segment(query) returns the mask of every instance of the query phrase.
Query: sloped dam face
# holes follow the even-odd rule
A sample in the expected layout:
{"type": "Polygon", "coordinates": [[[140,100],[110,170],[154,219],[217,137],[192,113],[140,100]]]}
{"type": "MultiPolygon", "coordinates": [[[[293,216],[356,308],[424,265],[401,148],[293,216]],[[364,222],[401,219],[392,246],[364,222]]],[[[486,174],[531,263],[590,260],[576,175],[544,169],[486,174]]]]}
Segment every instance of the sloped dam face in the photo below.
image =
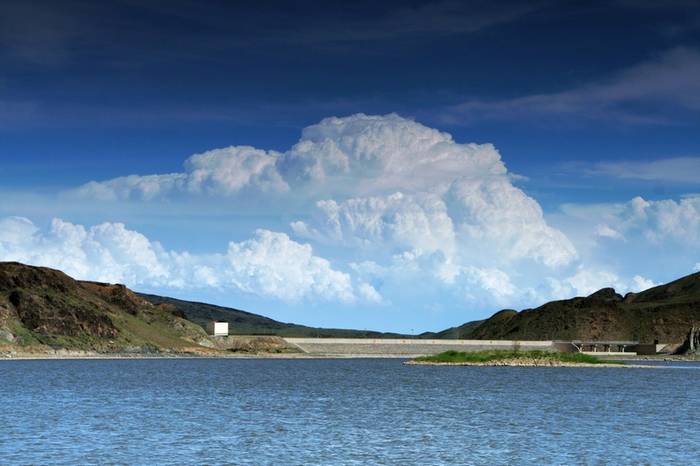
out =
{"type": "Polygon", "coordinates": [[[569,346],[552,341],[522,341],[500,340],[441,340],[399,339],[358,339],[336,338],[284,338],[288,343],[305,353],[314,355],[343,356],[392,357],[409,357],[422,355],[435,354],[450,350],[465,352],[500,349],[509,350],[516,348],[526,351],[536,350],[545,351],[570,351],[569,346]]]}

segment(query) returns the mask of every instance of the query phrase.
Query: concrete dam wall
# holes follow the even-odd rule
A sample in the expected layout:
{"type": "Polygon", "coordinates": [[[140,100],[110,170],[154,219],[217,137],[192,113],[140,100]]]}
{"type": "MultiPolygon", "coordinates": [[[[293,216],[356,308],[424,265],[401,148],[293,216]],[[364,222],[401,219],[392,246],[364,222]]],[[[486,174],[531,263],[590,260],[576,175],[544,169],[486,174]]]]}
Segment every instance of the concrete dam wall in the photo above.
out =
{"type": "Polygon", "coordinates": [[[450,350],[466,352],[494,349],[512,349],[517,347],[522,350],[561,351],[553,341],[521,341],[499,340],[460,340],[378,339],[322,338],[284,338],[287,342],[305,353],[316,355],[341,356],[400,357],[410,357],[422,355],[435,354],[450,350]]]}

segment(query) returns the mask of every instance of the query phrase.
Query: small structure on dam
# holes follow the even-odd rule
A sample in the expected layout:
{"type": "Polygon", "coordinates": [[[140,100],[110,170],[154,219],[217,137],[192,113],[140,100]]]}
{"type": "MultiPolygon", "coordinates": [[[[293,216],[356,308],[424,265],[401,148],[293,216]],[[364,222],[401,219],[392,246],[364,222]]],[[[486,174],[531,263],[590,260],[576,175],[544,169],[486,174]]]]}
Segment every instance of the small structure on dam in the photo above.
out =
{"type": "Polygon", "coordinates": [[[580,352],[588,353],[589,352],[595,353],[599,352],[606,353],[625,353],[636,352],[636,347],[640,344],[636,341],[579,341],[575,340],[570,343],[580,352]]]}
{"type": "Polygon", "coordinates": [[[228,322],[212,320],[208,323],[207,328],[208,333],[213,336],[229,336],[229,326],[228,322]]]}
{"type": "Polygon", "coordinates": [[[657,354],[658,350],[667,345],[654,343],[641,343],[638,341],[586,341],[576,340],[569,343],[574,347],[576,351],[589,354],[612,355],[652,355],[657,354]]]}

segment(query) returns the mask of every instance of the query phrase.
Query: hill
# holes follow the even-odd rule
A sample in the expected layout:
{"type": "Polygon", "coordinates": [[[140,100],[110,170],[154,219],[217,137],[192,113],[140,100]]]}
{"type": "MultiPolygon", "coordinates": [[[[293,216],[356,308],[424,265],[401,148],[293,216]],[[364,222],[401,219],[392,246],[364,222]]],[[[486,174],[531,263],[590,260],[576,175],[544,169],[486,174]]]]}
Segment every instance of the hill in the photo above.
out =
{"type": "Polygon", "coordinates": [[[465,339],[478,327],[486,320],[479,320],[477,321],[471,321],[459,326],[453,327],[437,332],[425,332],[417,336],[417,338],[426,339],[465,339]]]}
{"type": "Polygon", "coordinates": [[[203,303],[180,300],[172,298],[146,294],[139,294],[140,297],[155,305],[170,305],[189,320],[205,327],[207,322],[211,320],[229,321],[229,333],[235,335],[273,335],[285,337],[353,338],[411,338],[410,336],[393,333],[387,333],[363,330],[335,329],[311,327],[290,323],[283,323],[266,317],[241,310],[203,303]]]}
{"type": "Polygon", "coordinates": [[[284,349],[282,337],[489,339],[550,340],[635,340],[645,342],[682,343],[692,327],[700,322],[700,272],[640,293],[630,293],[623,297],[608,287],[588,296],[549,302],[535,309],[499,311],[488,319],[470,322],[438,332],[428,332],[415,336],[359,330],[317,328],[281,322],[242,310],[133,292],[125,286],[74,280],[58,270],[0,261],[0,347],[65,348],[105,352],[202,352],[231,349],[242,342],[223,342],[208,337],[202,327],[211,319],[229,321],[232,335],[265,335],[256,339],[246,340],[244,347],[254,349],[257,344],[284,349]]]}
{"type": "Polygon", "coordinates": [[[187,320],[174,307],[167,305],[155,305],[141,298],[122,285],[114,285],[92,282],[79,282],[56,270],[8,262],[0,264],[0,344],[38,348],[65,348],[105,352],[187,351],[192,349],[203,348],[197,343],[206,339],[206,334],[201,327],[187,320]]]}
{"type": "MultiPolygon", "coordinates": [[[[207,353],[217,350],[230,350],[240,347],[243,340],[229,341],[209,338],[204,329],[209,320],[215,319],[229,321],[232,335],[258,335],[275,336],[373,338],[398,337],[403,335],[367,331],[317,328],[279,322],[269,318],[236,309],[136,293],[121,285],[75,280],[58,270],[9,262],[0,262],[0,350],[4,347],[34,348],[38,351],[57,348],[86,351],[142,353],[155,352],[184,352],[207,353]]],[[[282,339],[261,338],[244,340],[246,351],[274,349],[284,351],[282,339]]]]}
{"type": "Polygon", "coordinates": [[[464,330],[457,334],[459,338],[482,339],[561,340],[630,340],[648,342],[681,343],[692,326],[700,321],[700,273],[695,273],[665,285],[658,286],[640,293],[630,293],[623,297],[610,288],[605,288],[588,296],[550,302],[537,308],[520,311],[504,310],[477,324],[469,323],[463,326],[464,330]]]}

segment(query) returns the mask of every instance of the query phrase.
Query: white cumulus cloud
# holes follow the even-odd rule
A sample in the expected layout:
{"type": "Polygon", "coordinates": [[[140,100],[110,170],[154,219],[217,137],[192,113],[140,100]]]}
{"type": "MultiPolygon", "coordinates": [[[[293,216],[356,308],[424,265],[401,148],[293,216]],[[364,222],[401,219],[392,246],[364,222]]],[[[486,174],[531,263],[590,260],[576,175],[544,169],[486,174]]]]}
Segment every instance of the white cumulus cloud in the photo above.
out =
{"type": "MultiPolygon", "coordinates": [[[[349,254],[359,263],[371,261],[397,279],[408,275],[466,287],[465,297],[488,293],[501,298],[518,295],[511,276],[526,275],[531,262],[552,269],[568,266],[579,258],[575,247],[562,232],[548,224],[539,203],[513,184],[517,177],[508,172],[498,151],[490,144],[457,143],[449,134],[394,114],[379,116],[358,114],[345,117],[330,117],[304,129],[298,142],[284,152],[268,151],[247,146],[235,146],[194,155],[186,161],[183,173],[136,175],[87,184],[77,189],[77,195],[98,199],[119,200],[203,195],[231,198],[244,204],[253,196],[296,213],[289,227],[295,236],[349,254]]],[[[296,293],[346,300],[358,292],[369,301],[379,302],[380,284],[370,281],[353,291],[350,277],[328,268],[322,260],[314,260],[309,245],[298,245],[286,236],[258,233],[252,240],[231,246],[226,264],[188,264],[196,260],[185,253],[165,253],[183,272],[169,281],[186,287],[187,279],[221,288],[230,280],[240,289],[263,290],[267,295],[297,299],[296,293]],[[280,257],[275,265],[270,250],[285,251],[293,262],[286,264],[280,257]],[[296,277],[290,270],[302,263],[306,273],[296,277]],[[222,265],[228,274],[215,272],[222,265]]]]}
{"type": "Polygon", "coordinates": [[[498,175],[506,175],[507,171],[496,149],[491,144],[460,144],[455,142],[450,135],[393,114],[382,116],[372,116],[358,114],[343,118],[331,117],[305,129],[299,142],[280,159],[280,171],[290,184],[298,186],[326,186],[326,192],[349,192],[362,195],[395,191],[407,192],[446,189],[451,181],[459,177],[480,177],[498,175]]]}
{"type": "Polygon", "coordinates": [[[136,175],[121,177],[101,182],[92,181],[74,190],[72,194],[80,197],[103,200],[117,200],[134,198],[147,200],[178,193],[206,193],[212,195],[232,195],[246,188],[256,189],[265,192],[286,192],[289,186],[280,178],[275,166],[280,154],[273,151],[266,151],[247,146],[233,146],[193,155],[185,161],[185,173],[160,174],[140,176],[136,175]]]}
{"type": "Polygon", "coordinates": [[[646,200],[641,197],[636,197],[626,203],[610,205],[597,214],[605,217],[610,229],[625,235],[637,233],[643,235],[649,242],[658,243],[669,239],[688,244],[700,244],[700,196],[695,195],[676,200],[671,199],[659,200],[646,200]]]}
{"type": "Polygon", "coordinates": [[[376,304],[380,304],[384,303],[384,299],[381,295],[371,284],[362,282],[358,287],[358,294],[364,298],[368,302],[376,304]]]}
{"type": "Polygon", "coordinates": [[[248,146],[239,146],[210,151],[190,157],[185,164],[188,172],[188,188],[196,192],[207,190],[212,193],[229,195],[235,193],[248,186],[252,186],[263,191],[286,191],[288,187],[278,174],[275,164],[281,155],[273,151],[265,151],[248,146]]]}
{"type": "Polygon", "coordinates": [[[621,233],[605,224],[599,224],[596,228],[596,235],[600,237],[613,239],[624,240],[624,236],[621,233]]]}
{"type": "Polygon", "coordinates": [[[13,217],[0,220],[3,229],[0,233],[0,259],[53,267],[79,278],[115,282],[125,282],[139,284],[150,281],[158,282],[166,277],[167,273],[157,254],[160,245],[151,243],[146,237],[136,232],[128,230],[120,223],[106,223],[88,229],[80,225],[75,225],[56,218],[52,221],[48,232],[42,233],[29,219],[13,217]]]}
{"type": "Polygon", "coordinates": [[[229,265],[229,275],[238,288],[248,291],[260,290],[266,295],[289,300],[297,300],[308,294],[327,299],[336,299],[350,303],[354,298],[351,279],[348,274],[332,269],[329,261],[314,255],[310,245],[297,243],[284,234],[265,230],[257,230],[254,238],[238,243],[230,243],[227,258],[229,265]]]}
{"type": "MultiPolygon", "coordinates": [[[[44,233],[26,218],[10,217],[0,219],[0,260],[20,262],[57,268],[76,278],[126,284],[130,286],[142,286],[172,288],[200,288],[205,287],[237,290],[286,301],[297,301],[309,298],[350,303],[356,299],[355,287],[349,274],[334,269],[328,260],[315,255],[310,245],[293,241],[286,234],[259,229],[253,238],[239,242],[230,242],[227,252],[202,255],[166,250],[159,244],[119,223],[105,223],[87,228],[57,219],[52,220],[49,230],[44,233]]],[[[360,285],[359,296],[373,302],[381,299],[377,291],[373,296],[365,285],[360,285]]]]}
{"type": "Polygon", "coordinates": [[[661,284],[656,283],[652,280],[639,275],[635,275],[632,280],[630,287],[630,291],[638,292],[643,291],[661,284]]]}
{"type": "Polygon", "coordinates": [[[458,144],[447,134],[393,114],[378,116],[358,114],[343,118],[331,117],[304,129],[300,140],[286,152],[267,151],[247,146],[234,146],[194,155],[185,162],[185,172],[142,176],[133,175],[100,182],[93,181],[77,189],[76,195],[104,199],[121,199],[136,197],[149,199],[182,191],[194,193],[205,192],[216,195],[233,195],[246,188],[264,191],[283,192],[293,185],[297,194],[315,195],[320,191],[326,194],[368,194],[391,191],[416,191],[446,189],[450,182],[458,177],[507,176],[507,171],[497,150],[491,144],[458,144]]]}
{"type": "Polygon", "coordinates": [[[178,173],[169,174],[141,176],[135,175],[125,176],[102,182],[98,182],[92,181],[78,188],[73,193],[79,196],[90,199],[107,200],[128,199],[134,197],[150,200],[160,196],[184,189],[187,183],[187,175],[178,173]]]}
{"type": "Polygon", "coordinates": [[[576,249],[562,232],[549,226],[538,203],[519,189],[513,186],[506,177],[496,177],[476,180],[461,178],[454,183],[448,195],[448,202],[453,213],[453,219],[461,233],[468,239],[471,247],[480,254],[484,251],[490,252],[493,257],[504,257],[512,259],[521,259],[530,258],[552,267],[570,264],[577,256],[576,249]]]}
{"type": "Polygon", "coordinates": [[[490,294],[498,303],[507,303],[509,299],[513,297],[518,291],[514,284],[512,283],[509,275],[501,270],[492,268],[487,268],[465,267],[461,272],[468,283],[476,285],[478,289],[484,290],[490,294]]]}
{"type": "Polygon", "coordinates": [[[628,292],[640,292],[657,285],[651,280],[642,276],[636,275],[630,279],[623,279],[613,272],[595,267],[588,267],[580,266],[574,275],[560,279],[548,278],[549,284],[551,290],[551,294],[554,298],[561,299],[565,299],[575,296],[587,296],[603,288],[612,287],[619,293],[623,295],[628,292]]]}
{"type": "Polygon", "coordinates": [[[351,187],[352,193],[389,192],[383,195],[352,197],[342,201],[327,199],[316,203],[317,210],[310,221],[293,221],[292,228],[298,235],[316,240],[368,246],[374,245],[401,247],[408,251],[430,253],[440,250],[456,261],[467,261],[467,266],[477,259],[483,262],[531,259],[552,267],[569,264],[578,257],[575,248],[563,233],[549,226],[538,203],[512,184],[512,180],[493,145],[457,144],[449,135],[394,115],[384,117],[356,116],[345,118],[330,118],[305,130],[301,142],[281,159],[289,184],[302,181],[314,185],[330,185],[329,192],[340,192],[351,187]],[[456,248],[461,251],[462,258],[453,257],[456,248]]]}
{"type": "Polygon", "coordinates": [[[403,249],[416,249],[429,253],[439,250],[453,252],[455,237],[453,226],[444,203],[438,196],[428,194],[422,195],[406,195],[398,192],[387,196],[360,198],[352,198],[339,203],[333,200],[326,200],[317,202],[318,211],[312,225],[299,221],[292,223],[291,227],[298,235],[322,241],[340,242],[355,246],[388,245],[403,249]]]}

